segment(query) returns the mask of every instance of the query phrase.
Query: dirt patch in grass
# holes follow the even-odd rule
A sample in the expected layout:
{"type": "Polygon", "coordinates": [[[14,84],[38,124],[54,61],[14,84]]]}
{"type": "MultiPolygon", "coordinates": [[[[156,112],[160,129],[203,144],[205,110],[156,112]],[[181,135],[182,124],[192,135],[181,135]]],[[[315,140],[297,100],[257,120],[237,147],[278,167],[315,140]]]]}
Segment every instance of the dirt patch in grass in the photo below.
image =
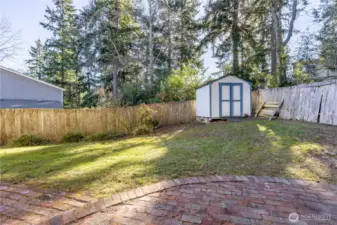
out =
{"type": "Polygon", "coordinates": [[[202,126],[205,126],[205,124],[203,124],[195,122],[196,123],[189,123],[174,125],[170,125],[160,126],[159,128],[155,129],[154,133],[151,135],[155,136],[159,136],[164,134],[173,132],[183,130],[189,129],[202,126]]]}

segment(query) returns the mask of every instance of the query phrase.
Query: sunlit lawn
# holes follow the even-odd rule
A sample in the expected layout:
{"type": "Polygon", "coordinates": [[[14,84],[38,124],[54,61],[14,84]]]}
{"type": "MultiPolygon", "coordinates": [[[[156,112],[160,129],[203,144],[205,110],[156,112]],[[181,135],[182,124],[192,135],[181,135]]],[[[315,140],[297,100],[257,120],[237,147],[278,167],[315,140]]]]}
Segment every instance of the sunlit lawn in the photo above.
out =
{"type": "Polygon", "coordinates": [[[1,179],[8,182],[21,183],[74,192],[88,191],[93,196],[99,197],[161,180],[180,177],[187,177],[199,175],[227,174],[236,175],[265,175],[325,181],[332,183],[337,183],[337,178],[335,172],[320,160],[319,156],[324,149],[317,134],[324,129],[326,133],[337,131],[332,127],[296,122],[276,121],[248,120],[241,122],[215,123],[208,125],[192,125],[180,126],[165,133],[144,137],[134,137],[112,142],[64,144],[34,147],[10,148],[0,149],[0,157],[1,179]]]}

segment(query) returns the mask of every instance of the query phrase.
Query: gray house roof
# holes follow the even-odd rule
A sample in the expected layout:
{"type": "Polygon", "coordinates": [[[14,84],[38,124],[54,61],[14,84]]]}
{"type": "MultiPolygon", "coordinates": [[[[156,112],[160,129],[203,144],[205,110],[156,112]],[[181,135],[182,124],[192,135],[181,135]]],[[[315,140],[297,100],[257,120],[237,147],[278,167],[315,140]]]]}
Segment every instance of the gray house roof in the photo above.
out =
{"type": "Polygon", "coordinates": [[[63,106],[61,102],[53,101],[46,101],[30,100],[12,99],[1,99],[0,102],[0,108],[63,108],[63,106]]]}

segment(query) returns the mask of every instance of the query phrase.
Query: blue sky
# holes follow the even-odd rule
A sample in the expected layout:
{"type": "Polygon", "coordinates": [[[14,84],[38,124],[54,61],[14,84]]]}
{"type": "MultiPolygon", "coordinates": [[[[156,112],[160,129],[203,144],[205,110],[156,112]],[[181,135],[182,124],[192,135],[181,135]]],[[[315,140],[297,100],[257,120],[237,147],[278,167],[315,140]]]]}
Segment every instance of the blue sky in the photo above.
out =
{"type": "MultiPolygon", "coordinates": [[[[25,62],[29,57],[28,51],[31,45],[33,45],[35,40],[39,39],[44,40],[50,35],[49,32],[42,28],[39,23],[44,20],[44,13],[47,5],[51,5],[53,0],[0,0],[0,15],[5,17],[11,21],[12,29],[20,32],[21,45],[19,50],[16,52],[16,56],[2,63],[2,65],[18,70],[23,71],[27,68],[25,62]]],[[[306,32],[307,28],[313,31],[317,30],[318,28],[312,24],[312,19],[310,16],[312,9],[319,5],[319,0],[309,0],[310,3],[305,12],[301,13],[295,24],[296,29],[302,32],[306,32]]],[[[203,57],[205,68],[208,68],[207,73],[218,71],[215,64],[217,60],[212,57],[212,53],[209,49],[203,57]]],[[[76,7],[80,8],[86,4],[89,0],[73,0],[76,7]]],[[[293,36],[289,44],[293,51],[296,47],[296,41],[298,38],[299,34],[293,36]]]]}

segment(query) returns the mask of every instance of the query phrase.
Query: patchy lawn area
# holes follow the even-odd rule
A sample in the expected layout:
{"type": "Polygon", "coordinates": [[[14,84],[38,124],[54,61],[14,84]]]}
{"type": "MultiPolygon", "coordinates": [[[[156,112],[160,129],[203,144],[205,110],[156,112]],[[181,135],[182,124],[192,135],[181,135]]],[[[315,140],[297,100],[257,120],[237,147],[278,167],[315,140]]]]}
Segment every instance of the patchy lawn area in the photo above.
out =
{"type": "Polygon", "coordinates": [[[171,178],[218,174],[239,175],[276,176],[337,183],[336,157],[335,153],[337,148],[337,127],[287,121],[245,120],[241,122],[221,122],[208,125],[183,125],[159,130],[156,135],[130,138],[112,142],[64,144],[33,147],[11,148],[0,149],[1,180],[15,183],[24,183],[41,187],[76,192],[86,191],[86,193],[96,197],[100,197],[153,182],[171,178]]]}

